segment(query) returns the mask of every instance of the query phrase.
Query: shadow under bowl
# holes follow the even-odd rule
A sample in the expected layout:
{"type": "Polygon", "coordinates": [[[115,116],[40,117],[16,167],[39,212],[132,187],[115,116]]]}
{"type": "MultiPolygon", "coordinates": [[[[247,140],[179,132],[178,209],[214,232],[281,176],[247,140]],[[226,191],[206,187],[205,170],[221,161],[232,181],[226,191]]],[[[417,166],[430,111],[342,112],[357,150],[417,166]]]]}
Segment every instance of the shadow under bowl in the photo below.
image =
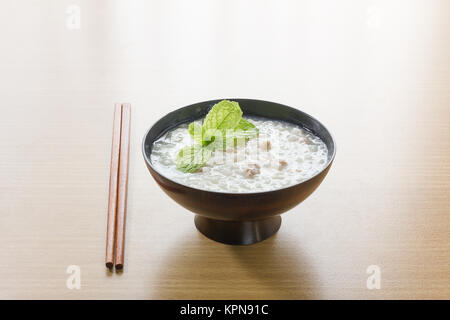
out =
{"type": "Polygon", "coordinates": [[[294,207],[307,198],[320,184],[328,172],[334,159],[335,153],[335,142],[329,131],[317,120],[302,111],[277,103],[251,99],[228,99],[238,102],[245,116],[255,116],[284,121],[295,124],[310,131],[321,139],[328,148],[327,162],[321,171],[305,181],[285,188],[269,191],[250,193],[231,193],[202,190],[175,182],[157,171],[152,164],[151,155],[153,143],[168,131],[181,124],[193,121],[205,116],[213,105],[223,99],[200,102],[178,109],[168,114],[156,122],[144,136],[142,147],[144,158],[148,169],[155,180],[165,193],[182,206],[195,213],[195,224],[198,230],[209,238],[219,242],[235,245],[248,245],[264,240],[277,232],[281,224],[281,214],[294,207]]]}

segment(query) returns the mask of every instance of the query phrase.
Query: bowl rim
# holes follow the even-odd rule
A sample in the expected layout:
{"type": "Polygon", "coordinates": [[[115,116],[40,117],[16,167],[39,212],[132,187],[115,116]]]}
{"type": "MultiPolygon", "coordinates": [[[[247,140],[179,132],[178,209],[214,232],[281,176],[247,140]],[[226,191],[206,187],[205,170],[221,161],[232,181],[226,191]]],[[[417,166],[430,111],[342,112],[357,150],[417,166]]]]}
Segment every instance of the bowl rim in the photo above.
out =
{"type": "MultiPolygon", "coordinates": [[[[179,186],[193,190],[221,195],[238,195],[249,196],[280,191],[294,188],[311,180],[312,180],[321,174],[330,167],[334,160],[336,153],[336,141],[334,137],[327,127],[314,117],[301,110],[286,105],[271,101],[265,100],[246,98],[225,98],[223,99],[217,99],[201,101],[184,106],[165,114],[154,122],[145,133],[142,140],[141,147],[143,156],[146,163],[153,171],[162,177],[179,186]],[[300,112],[309,117],[321,125],[327,131],[331,138],[333,145],[333,152],[326,164],[320,171],[307,179],[295,184],[285,187],[269,190],[253,192],[227,192],[207,190],[186,185],[169,178],[157,170],[147,156],[145,150],[145,141],[150,131],[158,122],[171,113],[178,112],[182,109],[188,108],[194,105],[208,103],[212,103],[221,101],[226,100],[234,101],[238,100],[242,101],[245,100],[268,103],[279,105],[297,112],[300,112]]],[[[176,125],[182,124],[180,122],[176,125]]]]}

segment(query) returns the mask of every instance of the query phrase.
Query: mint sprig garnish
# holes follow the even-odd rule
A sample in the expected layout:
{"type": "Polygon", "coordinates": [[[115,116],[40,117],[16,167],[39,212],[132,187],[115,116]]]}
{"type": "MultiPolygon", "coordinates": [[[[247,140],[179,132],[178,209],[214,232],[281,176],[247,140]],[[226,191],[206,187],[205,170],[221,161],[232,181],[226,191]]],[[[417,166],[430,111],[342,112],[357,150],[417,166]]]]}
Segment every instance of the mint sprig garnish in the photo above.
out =
{"type": "Polygon", "coordinates": [[[202,125],[196,122],[189,123],[188,130],[194,140],[195,144],[181,149],[177,156],[176,163],[176,168],[185,173],[190,173],[198,171],[211,157],[212,152],[218,149],[222,150],[231,144],[235,146],[237,139],[246,139],[254,137],[258,134],[258,129],[250,122],[242,118],[242,111],[237,102],[224,100],[214,105],[205,118],[202,125]]]}

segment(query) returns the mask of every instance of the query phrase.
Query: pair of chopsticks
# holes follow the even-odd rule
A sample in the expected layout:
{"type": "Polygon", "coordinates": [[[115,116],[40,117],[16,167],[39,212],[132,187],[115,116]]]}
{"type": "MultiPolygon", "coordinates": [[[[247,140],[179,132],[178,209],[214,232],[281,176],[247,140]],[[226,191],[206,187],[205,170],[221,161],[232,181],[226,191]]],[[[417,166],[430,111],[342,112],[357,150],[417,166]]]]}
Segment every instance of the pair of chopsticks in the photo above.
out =
{"type": "Polygon", "coordinates": [[[123,269],[124,259],[125,223],[126,217],[127,195],[128,175],[129,153],[130,131],[131,109],[131,105],[127,103],[122,104],[115,104],[114,115],[113,133],[111,155],[109,191],[106,249],[106,266],[111,270],[115,264],[116,271],[123,269]]]}

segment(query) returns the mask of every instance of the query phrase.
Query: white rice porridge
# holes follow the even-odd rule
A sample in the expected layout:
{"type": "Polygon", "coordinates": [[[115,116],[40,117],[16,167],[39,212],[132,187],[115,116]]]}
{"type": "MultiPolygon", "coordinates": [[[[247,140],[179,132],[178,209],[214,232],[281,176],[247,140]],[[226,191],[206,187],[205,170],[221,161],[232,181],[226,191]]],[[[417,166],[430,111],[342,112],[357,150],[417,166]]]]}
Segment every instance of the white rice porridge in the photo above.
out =
{"type": "Polygon", "coordinates": [[[268,191],[290,186],[304,181],[322,170],[327,162],[328,151],[326,146],[320,138],[296,125],[281,121],[255,117],[245,117],[259,129],[259,136],[237,146],[233,148],[228,148],[224,151],[220,150],[214,151],[212,157],[199,171],[192,173],[185,173],[178,170],[175,163],[177,155],[181,148],[194,143],[192,138],[187,129],[189,124],[183,124],[169,131],[160,138],[154,142],[151,155],[151,161],[154,167],[159,173],[172,180],[191,187],[210,191],[240,193],[247,193],[268,191]]]}

